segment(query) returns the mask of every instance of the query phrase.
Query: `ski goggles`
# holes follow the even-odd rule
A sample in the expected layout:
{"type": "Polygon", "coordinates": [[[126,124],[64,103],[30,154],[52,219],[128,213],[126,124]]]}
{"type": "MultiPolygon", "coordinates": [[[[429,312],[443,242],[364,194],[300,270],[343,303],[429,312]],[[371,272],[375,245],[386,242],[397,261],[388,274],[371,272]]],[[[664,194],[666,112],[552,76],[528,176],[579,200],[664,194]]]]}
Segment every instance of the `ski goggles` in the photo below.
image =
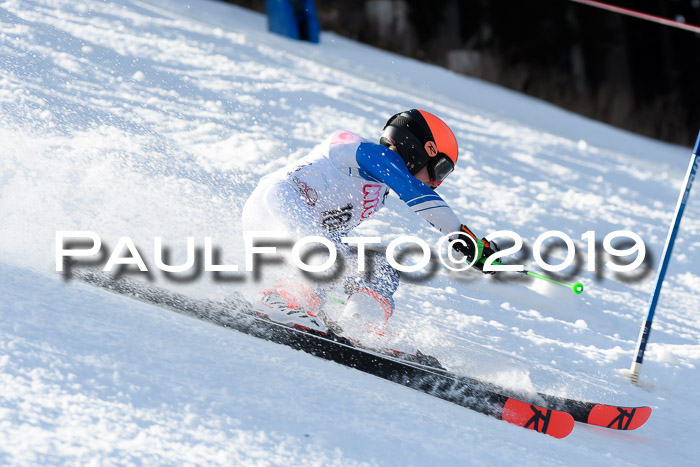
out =
{"type": "Polygon", "coordinates": [[[430,158],[427,164],[428,173],[432,181],[438,185],[442,183],[445,179],[454,169],[454,163],[445,153],[438,153],[437,156],[430,158]]]}

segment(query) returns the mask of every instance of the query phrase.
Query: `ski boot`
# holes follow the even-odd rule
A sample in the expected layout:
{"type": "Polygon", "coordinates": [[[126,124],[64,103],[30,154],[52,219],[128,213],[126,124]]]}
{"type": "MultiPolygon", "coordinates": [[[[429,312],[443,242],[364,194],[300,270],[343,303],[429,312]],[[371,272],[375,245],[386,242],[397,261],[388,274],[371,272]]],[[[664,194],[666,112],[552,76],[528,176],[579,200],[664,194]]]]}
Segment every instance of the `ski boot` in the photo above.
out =
{"type": "Polygon", "coordinates": [[[320,307],[320,300],[317,294],[309,289],[298,288],[293,291],[282,288],[272,288],[259,292],[263,295],[258,302],[254,304],[253,309],[258,315],[275,322],[306,331],[311,331],[326,334],[327,329],[317,314],[320,307]]]}
{"type": "Polygon", "coordinates": [[[352,341],[373,349],[382,349],[386,348],[393,335],[387,326],[387,322],[392,313],[392,308],[388,300],[378,293],[367,289],[359,289],[347,299],[347,303],[337,322],[337,326],[342,330],[339,334],[352,341]]]}

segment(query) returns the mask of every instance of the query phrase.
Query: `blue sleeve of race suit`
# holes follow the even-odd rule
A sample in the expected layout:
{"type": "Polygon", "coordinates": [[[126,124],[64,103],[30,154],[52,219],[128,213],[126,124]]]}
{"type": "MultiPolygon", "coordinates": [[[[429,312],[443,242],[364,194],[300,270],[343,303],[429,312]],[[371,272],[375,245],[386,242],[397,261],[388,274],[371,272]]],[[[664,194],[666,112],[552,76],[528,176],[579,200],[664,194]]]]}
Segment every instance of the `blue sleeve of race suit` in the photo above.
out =
{"type": "Polygon", "coordinates": [[[429,187],[410,174],[405,164],[399,155],[393,151],[383,146],[371,143],[360,143],[356,153],[356,160],[360,169],[360,175],[371,180],[376,180],[389,186],[399,197],[403,201],[430,224],[445,234],[459,231],[461,224],[454,212],[438,194],[429,187]]]}

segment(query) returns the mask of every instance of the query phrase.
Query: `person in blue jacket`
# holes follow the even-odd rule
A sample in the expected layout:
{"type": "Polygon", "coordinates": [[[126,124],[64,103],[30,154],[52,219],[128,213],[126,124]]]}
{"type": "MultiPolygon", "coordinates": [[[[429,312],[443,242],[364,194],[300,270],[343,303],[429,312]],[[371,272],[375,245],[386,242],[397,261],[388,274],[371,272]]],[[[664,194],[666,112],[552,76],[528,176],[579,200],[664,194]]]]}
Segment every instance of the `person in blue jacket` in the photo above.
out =
{"type": "MultiPolygon", "coordinates": [[[[356,259],[350,247],[341,241],[350,231],[382,208],[391,189],[418,215],[443,234],[458,233],[465,241],[452,243],[452,247],[471,261],[492,255],[498,247],[482,238],[483,249],[475,247],[477,236],[461,222],[449,206],[435,190],[454,169],[458,158],[458,143],[452,131],[441,119],[424,110],[413,109],[394,114],[383,127],[379,145],[348,131],[337,131],[302,159],[262,178],[243,208],[243,231],[273,230],[285,232],[292,237],[323,236],[332,241],[341,255],[352,264],[356,259]]],[[[335,325],[349,335],[359,338],[364,334],[381,338],[386,334],[386,323],[392,315],[394,307],[393,295],[399,284],[399,273],[380,255],[373,255],[373,274],[344,277],[345,289],[349,296],[343,312],[335,325]]],[[[324,332],[327,324],[318,318],[324,304],[327,286],[311,282],[301,276],[285,273],[285,278],[262,291],[256,310],[276,321],[324,332]]],[[[476,260],[473,266],[483,272],[483,264],[476,260]]]]}

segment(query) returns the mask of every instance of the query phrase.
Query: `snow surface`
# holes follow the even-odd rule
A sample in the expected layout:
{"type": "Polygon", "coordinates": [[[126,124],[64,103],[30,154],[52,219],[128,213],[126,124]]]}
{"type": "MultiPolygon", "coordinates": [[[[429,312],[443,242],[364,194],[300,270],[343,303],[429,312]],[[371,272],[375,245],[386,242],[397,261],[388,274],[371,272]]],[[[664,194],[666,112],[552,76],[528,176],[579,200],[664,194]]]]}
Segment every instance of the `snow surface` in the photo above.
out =
{"type": "MultiPolygon", "coordinates": [[[[196,464],[569,465],[691,465],[696,452],[700,343],[700,255],[700,197],[691,194],[657,313],[638,388],[623,375],[629,366],[690,150],[649,140],[573,115],[528,97],[324,33],[320,45],[300,43],[267,33],[264,16],[215,2],[3,0],[0,9],[0,464],[196,464]],[[94,230],[112,248],[121,236],[131,237],[152,266],[154,237],[162,236],[175,261],[184,259],[185,238],[211,236],[230,264],[244,264],[239,217],[243,201],[263,174],[301,156],[335,129],[344,128],[374,139],[387,116],[413,106],[441,115],[454,129],[461,146],[459,168],[439,189],[462,220],[478,232],[517,230],[529,246],[546,230],[562,230],[571,236],[586,260],[582,234],[595,229],[598,241],[613,230],[628,229],[642,236],[652,259],[650,272],[640,278],[616,276],[604,266],[575,274],[587,288],[580,297],[540,284],[445,273],[400,287],[394,320],[398,346],[415,347],[438,357],[453,370],[513,387],[612,403],[654,407],[649,423],[636,432],[617,432],[579,424],[565,441],[540,435],[335,364],[73,282],[65,282],[55,271],[54,243],[56,230],[94,230]]],[[[398,235],[413,234],[435,241],[438,236],[394,196],[386,209],[362,226],[359,233],[381,235],[386,243],[398,235]]],[[[206,276],[188,283],[168,282],[156,271],[153,279],[188,294],[219,298],[256,288],[255,281],[216,283],[206,276]]],[[[531,269],[537,269],[530,254],[519,257],[531,269]]]]}

